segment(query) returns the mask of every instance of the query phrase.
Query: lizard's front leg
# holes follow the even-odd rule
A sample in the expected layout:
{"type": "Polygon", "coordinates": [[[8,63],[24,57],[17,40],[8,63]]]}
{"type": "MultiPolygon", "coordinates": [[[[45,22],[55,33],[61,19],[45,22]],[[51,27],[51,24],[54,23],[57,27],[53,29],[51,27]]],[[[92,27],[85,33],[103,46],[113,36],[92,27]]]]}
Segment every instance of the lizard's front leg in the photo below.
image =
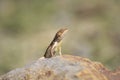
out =
{"type": "Polygon", "coordinates": [[[61,50],[61,46],[58,47],[58,52],[61,57],[62,55],[61,50]]]}
{"type": "Polygon", "coordinates": [[[62,41],[60,42],[59,43],[57,47],[57,50],[60,56],[62,56],[61,47],[61,45],[62,41]]]}

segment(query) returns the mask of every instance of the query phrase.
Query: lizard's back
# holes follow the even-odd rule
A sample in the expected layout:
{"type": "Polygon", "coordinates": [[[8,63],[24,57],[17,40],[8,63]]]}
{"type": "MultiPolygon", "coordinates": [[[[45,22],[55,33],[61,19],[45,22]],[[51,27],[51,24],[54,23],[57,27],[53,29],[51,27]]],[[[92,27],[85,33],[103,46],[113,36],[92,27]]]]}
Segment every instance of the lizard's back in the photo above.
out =
{"type": "Polygon", "coordinates": [[[49,58],[53,56],[55,53],[55,52],[52,48],[52,46],[49,46],[46,51],[44,55],[45,58],[49,58]]]}

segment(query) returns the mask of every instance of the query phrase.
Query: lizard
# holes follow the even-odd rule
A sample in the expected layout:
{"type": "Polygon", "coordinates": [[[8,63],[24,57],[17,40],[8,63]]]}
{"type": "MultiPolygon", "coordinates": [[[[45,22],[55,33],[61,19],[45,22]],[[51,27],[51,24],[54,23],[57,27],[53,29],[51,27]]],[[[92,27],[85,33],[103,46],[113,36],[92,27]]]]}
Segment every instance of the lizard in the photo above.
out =
{"type": "Polygon", "coordinates": [[[45,58],[50,58],[54,56],[57,51],[59,51],[57,52],[61,55],[60,56],[62,55],[61,50],[61,46],[62,40],[64,37],[64,36],[68,30],[67,28],[63,28],[59,30],[58,31],[55,35],[55,36],[50,44],[47,48],[44,55],[45,58]]]}

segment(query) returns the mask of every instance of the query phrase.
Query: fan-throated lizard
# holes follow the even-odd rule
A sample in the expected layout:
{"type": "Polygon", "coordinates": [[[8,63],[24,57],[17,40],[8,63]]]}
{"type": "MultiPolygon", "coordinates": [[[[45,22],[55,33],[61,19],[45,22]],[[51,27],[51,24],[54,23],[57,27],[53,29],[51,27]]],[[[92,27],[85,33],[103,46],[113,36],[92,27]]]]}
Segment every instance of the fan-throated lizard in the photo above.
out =
{"type": "Polygon", "coordinates": [[[64,39],[64,34],[69,30],[66,28],[62,28],[64,29],[60,29],[56,34],[53,40],[50,44],[46,50],[45,54],[44,55],[45,58],[50,58],[54,56],[57,51],[58,51],[59,54],[62,55],[61,52],[61,44],[63,37],[64,39]]]}

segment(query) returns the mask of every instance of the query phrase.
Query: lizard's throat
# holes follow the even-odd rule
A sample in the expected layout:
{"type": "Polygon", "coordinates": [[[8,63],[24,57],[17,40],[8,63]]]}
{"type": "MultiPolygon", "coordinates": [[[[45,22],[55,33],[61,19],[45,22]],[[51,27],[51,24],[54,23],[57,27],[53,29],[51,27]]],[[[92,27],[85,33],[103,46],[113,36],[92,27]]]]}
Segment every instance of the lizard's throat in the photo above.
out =
{"type": "Polygon", "coordinates": [[[58,44],[57,40],[56,42],[53,43],[53,45],[52,49],[54,49],[58,44]]]}

